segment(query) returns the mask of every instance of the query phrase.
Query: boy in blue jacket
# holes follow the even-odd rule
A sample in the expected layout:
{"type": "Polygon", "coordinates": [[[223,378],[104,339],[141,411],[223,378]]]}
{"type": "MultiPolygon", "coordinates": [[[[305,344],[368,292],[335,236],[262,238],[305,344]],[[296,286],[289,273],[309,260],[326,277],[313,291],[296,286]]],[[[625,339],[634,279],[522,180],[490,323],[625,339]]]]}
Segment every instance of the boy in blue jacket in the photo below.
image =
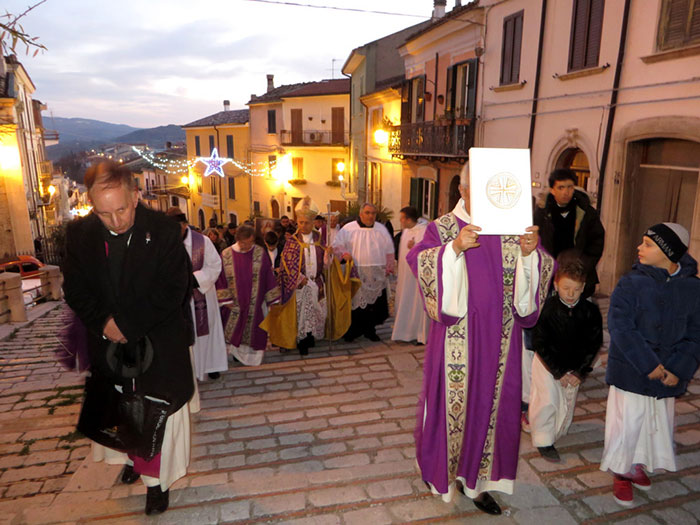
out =
{"type": "Polygon", "coordinates": [[[676,471],[673,443],[674,415],[674,398],[684,393],[700,362],[700,281],[697,277],[697,262],[687,253],[689,234],[685,228],[676,223],[661,223],[648,228],[638,249],[639,261],[631,272],[621,278],[612,295],[608,319],[611,340],[605,381],[610,385],[606,414],[605,445],[600,468],[614,473],[613,495],[618,504],[628,507],[633,503],[633,487],[649,491],[651,483],[645,471],[652,472],[657,469],[676,471]]]}

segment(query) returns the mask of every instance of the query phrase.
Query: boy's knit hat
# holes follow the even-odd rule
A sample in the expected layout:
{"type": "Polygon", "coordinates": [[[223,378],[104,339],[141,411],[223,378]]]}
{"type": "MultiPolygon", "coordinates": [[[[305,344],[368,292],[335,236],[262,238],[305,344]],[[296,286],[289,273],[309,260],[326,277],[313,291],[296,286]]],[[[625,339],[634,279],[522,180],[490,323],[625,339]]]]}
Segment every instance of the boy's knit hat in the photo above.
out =
{"type": "Polygon", "coordinates": [[[656,243],[663,252],[673,263],[677,263],[686,252],[689,244],[689,233],[684,227],[676,223],[660,223],[650,227],[645,234],[656,243]]]}

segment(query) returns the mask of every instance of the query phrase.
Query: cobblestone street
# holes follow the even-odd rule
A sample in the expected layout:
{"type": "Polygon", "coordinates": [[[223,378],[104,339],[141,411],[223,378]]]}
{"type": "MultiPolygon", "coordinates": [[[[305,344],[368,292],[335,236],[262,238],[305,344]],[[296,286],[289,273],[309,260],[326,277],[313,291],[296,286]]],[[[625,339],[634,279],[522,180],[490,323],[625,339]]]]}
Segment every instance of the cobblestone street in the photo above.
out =
{"type": "Polygon", "coordinates": [[[560,464],[547,463],[534,450],[526,433],[522,437],[518,476],[513,496],[497,496],[505,512],[501,517],[485,516],[460,494],[448,505],[428,492],[416,472],[413,438],[416,400],[421,386],[422,346],[390,342],[390,323],[377,330],[383,341],[374,344],[362,338],[353,344],[321,345],[302,361],[296,353],[269,352],[264,365],[254,368],[233,367],[219,379],[200,384],[202,411],[193,417],[192,458],[188,476],[171,487],[170,510],[154,519],[144,517],[145,489],[140,483],[128,487],[117,482],[121,467],[91,462],[89,442],[77,434],[74,427],[80,407],[82,380],[78,374],[62,371],[51,352],[65,317],[64,305],[59,306],[0,341],[0,524],[81,523],[269,523],[371,525],[402,523],[479,523],[556,524],[581,523],[696,524],[700,515],[700,381],[696,378],[687,394],[676,402],[676,435],[678,472],[654,475],[650,493],[635,492],[635,507],[625,510],[612,500],[610,475],[597,470],[602,451],[607,388],[604,383],[604,354],[579,394],[575,419],[568,435],[556,443],[564,461],[560,464]]]}

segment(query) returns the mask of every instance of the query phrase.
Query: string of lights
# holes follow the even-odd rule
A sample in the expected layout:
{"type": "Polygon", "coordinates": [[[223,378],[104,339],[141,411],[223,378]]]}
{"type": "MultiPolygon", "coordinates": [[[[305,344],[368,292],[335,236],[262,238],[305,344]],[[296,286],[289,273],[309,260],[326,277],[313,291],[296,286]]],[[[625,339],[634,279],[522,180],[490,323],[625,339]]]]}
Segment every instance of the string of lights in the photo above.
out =
{"type": "MultiPolygon", "coordinates": [[[[144,152],[135,147],[131,149],[152,166],[169,174],[179,176],[187,174],[197,163],[202,162],[206,164],[211,161],[211,157],[198,157],[193,160],[164,160],[157,157],[155,153],[144,152]]],[[[233,159],[221,157],[217,154],[216,159],[233,165],[246,175],[255,176],[270,176],[271,172],[276,167],[276,163],[264,161],[260,162],[243,162],[233,159]]]]}

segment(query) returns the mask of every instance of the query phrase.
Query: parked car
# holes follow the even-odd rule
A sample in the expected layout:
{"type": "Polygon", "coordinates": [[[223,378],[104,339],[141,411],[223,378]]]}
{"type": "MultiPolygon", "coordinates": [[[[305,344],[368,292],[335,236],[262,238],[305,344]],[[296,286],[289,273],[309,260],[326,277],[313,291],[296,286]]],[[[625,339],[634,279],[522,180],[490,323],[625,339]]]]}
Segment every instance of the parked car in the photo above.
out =
{"type": "Polygon", "coordinates": [[[0,273],[3,272],[19,273],[23,278],[28,277],[37,276],[44,264],[33,256],[21,255],[16,259],[6,262],[0,264],[0,273]]]}

